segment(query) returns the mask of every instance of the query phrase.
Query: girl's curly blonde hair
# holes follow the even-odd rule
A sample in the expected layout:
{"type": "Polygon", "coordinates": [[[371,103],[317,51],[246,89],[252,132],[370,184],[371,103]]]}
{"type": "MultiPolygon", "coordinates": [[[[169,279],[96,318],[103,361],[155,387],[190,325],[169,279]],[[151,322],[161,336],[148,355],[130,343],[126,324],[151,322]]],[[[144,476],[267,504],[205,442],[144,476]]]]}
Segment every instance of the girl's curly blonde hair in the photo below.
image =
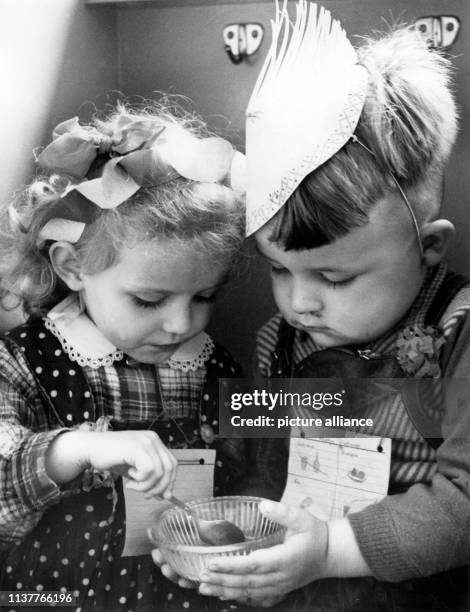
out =
{"type": "MultiPolygon", "coordinates": [[[[228,269],[240,251],[243,239],[244,209],[241,194],[220,183],[205,183],[179,177],[160,185],[142,188],[115,209],[102,210],[93,222],[87,224],[80,239],[74,245],[80,257],[83,271],[95,274],[117,263],[120,247],[160,239],[171,239],[177,249],[188,249],[226,263],[228,269]]],[[[25,189],[17,195],[11,205],[2,212],[0,219],[0,276],[3,294],[2,299],[9,293],[16,295],[27,315],[42,315],[67,295],[70,291],[56,274],[49,258],[50,240],[42,244],[39,238],[41,229],[50,217],[50,212],[73,182],[72,178],[57,174],[37,178],[25,189]]],[[[211,135],[202,121],[193,113],[189,114],[173,99],[165,98],[142,108],[134,109],[121,104],[106,118],[93,120],[86,128],[106,137],[113,133],[113,127],[122,115],[137,119],[150,118],[181,126],[199,137],[211,135]]]]}

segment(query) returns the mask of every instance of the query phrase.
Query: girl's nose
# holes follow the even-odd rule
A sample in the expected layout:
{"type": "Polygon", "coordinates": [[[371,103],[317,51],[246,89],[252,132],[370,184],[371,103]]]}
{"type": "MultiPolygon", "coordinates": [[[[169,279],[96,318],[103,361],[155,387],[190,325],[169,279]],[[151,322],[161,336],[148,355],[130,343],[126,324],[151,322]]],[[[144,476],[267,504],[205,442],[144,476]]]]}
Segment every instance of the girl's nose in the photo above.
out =
{"type": "Polygon", "coordinates": [[[291,304],[292,310],[298,314],[310,313],[315,312],[319,312],[323,310],[323,301],[322,301],[319,289],[313,283],[305,281],[304,279],[293,279],[291,290],[291,304]]]}
{"type": "Polygon", "coordinates": [[[178,303],[173,302],[173,304],[169,305],[162,327],[165,332],[179,336],[183,336],[189,332],[191,328],[191,313],[188,304],[178,303]]]}

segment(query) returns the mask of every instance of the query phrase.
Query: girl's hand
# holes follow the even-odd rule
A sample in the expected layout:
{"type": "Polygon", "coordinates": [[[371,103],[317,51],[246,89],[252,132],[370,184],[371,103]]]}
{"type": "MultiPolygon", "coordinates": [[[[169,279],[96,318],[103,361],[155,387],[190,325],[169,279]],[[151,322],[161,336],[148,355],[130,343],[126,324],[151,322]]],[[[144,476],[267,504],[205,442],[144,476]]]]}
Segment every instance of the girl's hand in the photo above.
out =
{"type": "Polygon", "coordinates": [[[163,443],[155,432],[139,430],[139,431],[100,432],[86,431],[70,431],[59,433],[50,444],[46,456],[46,470],[50,478],[58,484],[68,483],[89,467],[99,470],[107,470],[118,473],[130,479],[126,486],[145,493],[149,497],[153,496],[170,495],[172,486],[176,473],[177,461],[163,443]]]}
{"type": "Polygon", "coordinates": [[[116,432],[90,432],[90,436],[87,449],[87,463],[92,467],[98,470],[108,470],[119,473],[129,479],[125,487],[139,491],[144,492],[147,497],[160,496],[166,492],[171,495],[171,487],[176,475],[177,461],[155,432],[138,430],[116,432]]]}
{"type": "Polygon", "coordinates": [[[224,557],[213,561],[201,575],[200,592],[205,595],[211,595],[234,600],[253,606],[267,607],[276,603],[286,594],[324,576],[326,568],[328,547],[328,530],[327,523],[316,518],[304,510],[289,507],[283,504],[272,502],[261,502],[260,509],[265,516],[286,526],[288,530],[283,544],[270,548],[253,551],[249,556],[224,557]]]}

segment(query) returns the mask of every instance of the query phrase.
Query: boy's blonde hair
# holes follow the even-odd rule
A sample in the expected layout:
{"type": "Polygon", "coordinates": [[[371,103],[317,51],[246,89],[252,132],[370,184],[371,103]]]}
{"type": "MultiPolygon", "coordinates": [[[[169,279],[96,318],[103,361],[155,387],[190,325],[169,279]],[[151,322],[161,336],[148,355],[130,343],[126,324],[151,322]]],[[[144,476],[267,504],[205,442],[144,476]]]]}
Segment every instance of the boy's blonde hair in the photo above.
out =
{"type": "MultiPolygon", "coordinates": [[[[199,182],[179,177],[157,186],[142,187],[123,203],[115,208],[101,210],[94,220],[86,225],[82,235],[75,245],[85,272],[96,273],[116,264],[121,246],[167,238],[175,242],[175,248],[222,261],[229,267],[240,248],[243,240],[244,210],[241,195],[223,184],[199,182]]],[[[56,274],[50,261],[48,252],[52,241],[41,242],[40,231],[50,217],[50,212],[73,182],[69,177],[54,174],[35,179],[31,185],[18,195],[9,209],[3,212],[0,242],[0,275],[4,291],[18,296],[26,314],[42,315],[65,296],[70,291],[56,274]]],[[[161,121],[182,126],[200,138],[210,135],[203,122],[193,114],[188,114],[172,102],[171,109],[166,99],[143,109],[134,110],[121,105],[107,119],[97,119],[86,129],[95,130],[105,136],[109,136],[120,117],[127,116],[137,119],[154,117],[161,121]]]]}
{"type": "Polygon", "coordinates": [[[394,177],[406,192],[418,218],[427,218],[438,212],[441,197],[444,169],[457,133],[457,111],[451,88],[451,62],[439,52],[429,49],[422,36],[411,28],[401,28],[377,37],[365,37],[357,51],[360,63],[367,68],[368,82],[364,107],[353,138],[329,160],[305,178],[274,219],[272,239],[282,245],[286,250],[314,248],[331,242],[355,228],[367,223],[369,211],[378,200],[395,189],[394,177]]]}

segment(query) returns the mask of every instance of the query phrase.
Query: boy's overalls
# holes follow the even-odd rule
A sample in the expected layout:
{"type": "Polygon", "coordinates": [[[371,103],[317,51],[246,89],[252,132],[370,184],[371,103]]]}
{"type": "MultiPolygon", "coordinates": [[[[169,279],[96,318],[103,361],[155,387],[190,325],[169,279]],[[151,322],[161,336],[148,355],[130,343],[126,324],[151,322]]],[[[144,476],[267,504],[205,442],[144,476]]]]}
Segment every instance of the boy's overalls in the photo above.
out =
{"type": "MultiPolygon", "coordinates": [[[[396,583],[379,582],[373,578],[341,579],[331,579],[315,582],[291,594],[275,609],[284,612],[291,610],[306,612],[375,612],[389,610],[396,612],[428,612],[440,610],[466,612],[470,609],[469,589],[470,575],[467,568],[460,568],[453,571],[425,578],[396,583]]],[[[345,387],[350,389],[354,397],[354,380],[371,378],[396,379],[407,377],[394,355],[382,355],[366,354],[354,348],[332,348],[314,352],[295,365],[291,361],[295,329],[282,319],[279,329],[277,345],[272,354],[271,378],[328,378],[343,379],[345,387]]],[[[273,490],[273,497],[279,499],[285,486],[287,476],[288,450],[288,439],[262,439],[257,442],[256,461],[258,469],[273,490]]],[[[419,382],[410,389],[405,385],[402,397],[405,408],[413,423],[420,432],[436,431],[435,415],[437,406],[429,406],[429,384],[420,388],[419,382]]],[[[466,277],[448,272],[425,316],[425,326],[437,326],[447,307],[458,292],[470,282],[466,277]]],[[[440,358],[441,369],[444,374],[449,356],[444,346],[440,358]]],[[[428,438],[424,432],[423,436],[435,449],[442,443],[442,438],[428,438]]],[[[353,398],[349,416],[361,416],[359,406],[355,406],[353,398]]],[[[403,492],[390,489],[389,493],[403,492]]]]}

